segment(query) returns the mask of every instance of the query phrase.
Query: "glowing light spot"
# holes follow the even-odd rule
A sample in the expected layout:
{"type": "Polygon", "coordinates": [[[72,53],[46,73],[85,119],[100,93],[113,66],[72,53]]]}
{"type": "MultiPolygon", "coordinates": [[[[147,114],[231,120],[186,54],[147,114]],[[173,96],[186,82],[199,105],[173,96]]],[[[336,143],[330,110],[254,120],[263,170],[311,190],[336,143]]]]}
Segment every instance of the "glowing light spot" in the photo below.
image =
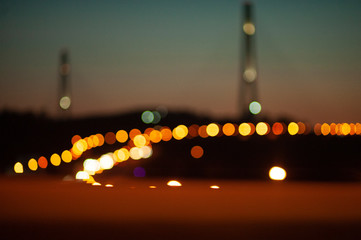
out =
{"type": "Polygon", "coordinates": [[[61,159],[59,155],[55,153],[50,157],[50,160],[51,164],[55,166],[59,166],[61,163],[61,159]]]}
{"type": "Polygon", "coordinates": [[[86,182],[88,183],[86,184],[91,184],[95,182],[94,178],[91,176],[89,176],[89,178],[86,182]]]}
{"type": "Polygon", "coordinates": [[[268,134],[269,130],[269,125],[267,123],[263,122],[259,122],[258,124],[257,122],[256,129],[257,134],[261,136],[264,135],[268,134]]]}
{"type": "Polygon", "coordinates": [[[157,143],[161,141],[162,140],[162,136],[161,132],[157,130],[153,130],[152,132],[151,130],[149,137],[151,142],[152,141],[153,143],[157,143]]]}
{"type": "Polygon", "coordinates": [[[90,175],[94,175],[95,173],[101,169],[100,162],[98,160],[94,159],[86,159],[83,164],[84,170],[85,171],[89,173],[90,175]]]}
{"type": "Polygon", "coordinates": [[[198,136],[198,132],[199,126],[195,124],[194,124],[189,127],[188,128],[188,136],[192,138],[193,138],[198,136]]]}
{"type": "Polygon", "coordinates": [[[181,187],[182,185],[179,181],[175,180],[172,180],[168,182],[167,185],[173,187],[181,187]]]}
{"type": "Polygon", "coordinates": [[[294,122],[290,122],[292,123],[289,123],[288,128],[288,133],[291,135],[296,135],[298,133],[299,129],[298,124],[294,122]]]}
{"type": "Polygon", "coordinates": [[[314,131],[315,135],[320,136],[321,134],[321,126],[323,126],[319,123],[316,123],[314,126],[314,131]]]}
{"type": "Polygon", "coordinates": [[[284,127],[282,123],[278,122],[274,123],[272,127],[272,131],[274,135],[280,135],[284,133],[284,127]]]}
{"type": "Polygon", "coordinates": [[[110,145],[114,144],[116,141],[116,135],[112,132],[107,132],[105,135],[105,142],[110,145]]]}
{"type": "Polygon", "coordinates": [[[66,150],[62,152],[61,157],[64,162],[69,163],[72,161],[72,155],[70,151],[66,150]]]}
{"type": "Polygon", "coordinates": [[[129,151],[127,149],[123,148],[122,148],[118,150],[117,153],[117,158],[121,161],[125,161],[129,159],[130,155],[129,151]]]}
{"type": "Polygon", "coordinates": [[[207,138],[209,136],[207,132],[207,125],[203,125],[199,127],[198,132],[199,136],[203,138],[207,138]]]}
{"type": "Polygon", "coordinates": [[[88,180],[90,176],[89,175],[87,172],[83,171],[78,171],[76,175],[75,179],[80,180],[88,180]]]}
{"type": "Polygon", "coordinates": [[[156,189],[157,187],[153,185],[149,186],[150,189],[156,189]]]}
{"type": "Polygon", "coordinates": [[[23,170],[23,166],[20,162],[16,162],[18,163],[15,163],[14,168],[14,172],[17,173],[23,173],[24,171],[23,170]]]}
{"type": "Polygon", "coordinates": [[[119,130],[118,132],[117,130],[116,136],[116,140],[121,143],[123,143],[127,141],[128,139],[128,133],[124,130],[119,130]]]}
{"type": "Polygon", "coordinates": [[[217,185],[213,185],[209,187],[212,189],[219,189],[221,188],[217,185]]]}
{"type": "Polygon", "coordinates": [[[28,166],[30,170],[35,171],[38,169],[38,165],[37,161],[33,158],[28,161],[28,166]]]}
{"type": "Polygon", "coordinates": [[[73,145],[78,141],[83,138],[80,137],[82,136],[76,135],[74,135],[71,140],[72,145],[73,145]]]}
{"type": "Polygon", "coordinates": [[[111,188],[115,186],[112,184],[107,184],[106,183],[105,187],[111,188]]]}
{"type": "Polygon", "coordinates": [[[350,134],[351,130],[351,128],[349,124],[347,123],[343,123],[341,128],[342,134],[346,136],[346,135],[350,134]]]}
{"type": "Polygon", "coordinates": [[[328,123],[323,123],[321,126],[321,131],[322,135],[326,136],[327,135],[329,134],[331,130],[330,125],[326,124],[328,123]]]}
{"type": "Polygon", "coordinates": [[[136,129],[132,129],[129,133],[129,138],[133,140],[134,140],[134,139],[137,135],[141,135],[141,131],[140,130],[135,128],[136,129]]]}
{"type": "Polygon", "coordinates": [[[255,69],[251,68],[249,68],[245,70],[243,74],[243,77],[246,82],[250,83],[255,81],[257,77],[257,73],[255,69]]]}
{"type": "Polygon", "coordinates": [[[68,110],[69,109],[71,104],[71,100],[70,97],[66,96],[65,96],[61,98],[59,102],[60,107],[64,110],[68,110]]]}
{"type": "Polygon", "coordinates": [[[154,117],[153,121],[151,122],[154,124],[158,124],[161,120],[161,114],[157,111],[153,111],[152,113],[154,117]]]}
{"type": "Polygon", "coordinates": [[[330,134],[332,135],[336,135],[337,133],[337,125],[334,123],[332,123],[328,126],[330,126],[330,134]]]}
{"type": "Polygon", "coordinates": [[[133,171],[134,176],[137,177],[144,177],[146,176],[146,172],[144,168],[140,167],[136,167],[133,171]]]}
{"type": "Polygon", "coordinates": [[[249,106],[249,111],[253,114],[255,115],[260,113],[261,111],[261,104],[259,102],[255,101],[254,101],[250,103],[249,106]]]}
{"type": "Polygon", "coordinates": [[[138,160],[142,158],[143,154],[143,153],[142,149],[135,147],[134,147],[130,149],[129,154],[130,152],[130,157],[134,160],[138,160]]]}
{"type": "Polygon", "coordinates": [[[110,154],[105,154],[101,156],[99,160],[100,164],[100,168],[106,170],[113,168],[114,164],[114,161],[110,154]]]}
{"type": "Polygon", "coordinates": [[[104,139],[103,135],[98,133],[99,134],[94,135],[98,138],[99,143],[98,146],[102,146],[103,145],[105,140],[104,139]]]}
{"type": "Polygon", "coordinates": [[[133,142],[134,140],[134,144],[135,146],[140,148],[146,145],[146,141],[147,142],[145,137],[142,135],[137,135],[136,137],[135,135],[133,142]]]}
{"type": "Polygon", "coordinates": [[[162,140],[164,141],[168,141],[171,140],[173,135],[172,136],[172,131],[167,127],[163,127],[160,132],[161,132],[162,136],[162,140]]]}
{"type": "Polygon", "coordinates": [[[307,129],[305,124],[302,122],[298,122],[297,124],[299,128],[298,133],[299,134],[305,134],[307,129]]]}
{"type": "Polygon", "coordinates": [[[102,185],[98,182],[94,182],[93,184],[92,182],[92,186],[100,186],[102,185]]]}
{"type": "Polygon", "coordinates": [[[243,26],[243,30],[245,34],[249,35],[253,35],[255,32],[255,27],[253,23],[249,22],[245,23],[243,26]]]}
{"type": "Polygon", "coordinates": [[[172,134],[173,132],[173,136],[176,140],[180,140],[184,138],[188,135],[188,128],[184,125],[180,125],[175,128],[174,127],[172,134]]]}
{"type": "Polygon", "coordinates": [[[154,118],[154,114],[150,111],[144,111],[141,116],[141,119],[144,123],[149,124],[153,122],[154,118]]]}
{"type": "Polygon", "coordinates": [[[251,131],[251,126],[247,123],[243,123],[239,125],[239,132],[242,136],[246,136],[250,135],[251,131]]]}
{"type": "Polygon", "coordinates": [[[226,123],[222,128],[223,133],[227,136],[232,136],[235,132],[235,128],[234,124],[230,123],[226,123]]]}
{"type": "Polygon", "coordinates": [[[270,179],[280,181],[285,179],[286,177],[286,172],[283,168],[275,166],[270,169],[269,174],[270,179]]]}
{"type": "Polygon", "coordinates": [[[142,158],[146,158],[144,159],[151,157],[153,153],[153,151],[151,147],[149,146],[144,146],[142,147],[141,148],[142,154],[142,158]]]}
{"type": "Polygon", "coordinates": [[[48,162],[46,158],[42,156],[38,159],[38,165],[39,167],[44,169],[47,168],[48,164],[48,162]]]}
{"type": "Polygon", "coordinates": [[[208,125],[206,129],[208,135],[212,137],[213,137],[217,136],[219,132],[219,128],[217,124],[216,123],[212,123],[208,125]]]}
{"type": "Polygon", "coordinates": [[[204,151],[202,147],[200,146],[194,146],[193,148],[192,146],[191,152],[191,156],[194,158],[198,159],[202,157],[204,153],[204,151]]]}

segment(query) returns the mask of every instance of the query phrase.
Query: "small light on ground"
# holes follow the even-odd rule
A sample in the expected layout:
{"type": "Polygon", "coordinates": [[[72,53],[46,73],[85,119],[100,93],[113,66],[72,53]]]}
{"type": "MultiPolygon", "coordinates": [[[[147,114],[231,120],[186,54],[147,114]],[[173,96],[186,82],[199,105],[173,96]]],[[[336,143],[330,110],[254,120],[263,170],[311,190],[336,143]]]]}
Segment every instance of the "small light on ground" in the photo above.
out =
{"type": "Polygon", "coordinates": [[[217,185],[213,185],[209,187],[212,189],[219,189],[221,188],[217,185]]]}
{"type": "Polygon", "coordinates": [[[158,187],[154,186],[149,186],[150,189],[156,189],[158,187]]]}
{"type": "Polygon", "coordinates": [[[278,181],[281,181],[285,179],[286,177],[286,172],[283,168],[275,166],[270,169],[269,174],[270,179],[278,181]]]}
{"type": "Polygon", "coordinates": [[[110,188],[114,186],[111,184],[106,184],[105,187],[110,187],[110,188]]]}
{"type": "Polygon", "coordinates": [[[91,184],[93,185],[91,186],[101,186],[101,184],[97,182],[95,182],[91,184]]]}
{"type": "Polygon", "coordinates": [[[168,182],[167,185],[173,187],[179,187],[183,185],[178,181],[174,180],[173,180],[172,180],[168,182]]]}

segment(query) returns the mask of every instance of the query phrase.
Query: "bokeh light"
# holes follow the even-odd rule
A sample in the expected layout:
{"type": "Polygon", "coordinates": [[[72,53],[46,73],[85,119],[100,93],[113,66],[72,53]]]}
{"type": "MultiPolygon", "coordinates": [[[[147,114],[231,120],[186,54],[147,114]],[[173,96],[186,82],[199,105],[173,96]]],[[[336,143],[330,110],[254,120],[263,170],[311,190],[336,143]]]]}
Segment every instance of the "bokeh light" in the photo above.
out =
{"type": "Polygon", "coordinates": [[[44,169],[47,168],[48,164],[48,163],[47,159],[43,156],[41,156],[38,160],[38,165],[39,167],[44,169]]]}
{"type": "Polygon", "coordinates": [[[251,134],[251,126],[247,123],[241,123],[239,126],[239,130],[238,128],[240,135],[245,136],[247,136],[251,134]]]}
{"type": "Polygon", "coordinates": [[[64,110],[68,110],[69,109],[71,104],[71,100],[70,97],[66,96],[65,96],[61,98],[59,102],[60,107],[64,110]]]}
{"type": "Polygon", "coordinates": [[[86,159],[83,164],[84,170],[85,171],[89,173],[90,175],[94,175],[95,173],[101,169],[100,162],[98,160],[94,159],[86,159]]]}
{"type": "Polygon", "coordinates": [[[112,154],[106,154],[102,155],[99,159],[101,169],[107,170],[113,168],[114,164],[114,161],[111,155],[112,154]]]}
{"type": "Polygon", "coordinates": [[[66,150],[62,152],[61,157],[64,162],[69,163],[72,161],[72,155],[70,151],[66,150]]]}
{"type": "Polygon", "coordinates": [[[321,126],[321,131],[322,135],[326,136],[327,135],[331,132],[331,129],[329,124],[325,123],[324,122],[321,126]]]}
{"type": "Polygon", "coordinates": [[[116,136],[116,140],[121,143],[125,143],[128,139],[128,133],[124,130],[119,130],[118,132],[117,130],[116,136]]]}
{"type": "Polygon", "coordinates": [[[107,132],[105,135],[105,142],[110,145],[114,144],[116,141],[116,135],[112,132],[107,132]]]}
{"type": "Polygon", "coordinates": [[[272,131],[274,135],[279,135],[283,134],[285,129],[284,124],[279,122],[275,122],[272,127],[272,131]]]}
{"type": "Polygon", "coordinates": [[[202,157],[204,153],[204,151],[202,147],[200,146],[193,146],[191,149],[191,156],[194,158],[198,159],[202,157]]]}
{"type": "Polygon", "coordinates": [[[61,159],[59,155],[55,153],[50,157],[50,160],[51,164],[55,166],[59,166],[61,163],[61,159]]]}
{"type": "Polygon", "coordinates": [[[221,188],[217,185],[213,185],[209,187],[212,189],[213,189],[217,190],[221,188]]]}
{"type": "Polygon", "coordinates": [[[37,161],[33,158],[29,160],[28,163],[28,168],[33,171],[36,171],[38,169],[38,165],[37,161]]]}
{"type": "Polygon", "coordinates": [[[175,128],[174,127],[172,134],[173,132],[173,138],[177,140],[180,140],[184,138],[188,135],[188,128],[184,125],[180,125],[175,128]]]}
{"type": "Polygon", "coordinates": [[[161,132],[163,142],[164,141],[168,141],[172,139],[172,131],[167,127],[162,127],[160,132],[161,132]]]}
{"type": "Polygon", "coordinates": [[[217,124],[216,123],[212,123],[208,125],[206,129],[207,134],[212,137],[213,137],[217,136],[219,132],[219,128],[217,124]]]}
{"type": "Polygon", "coordinates": [[[299,129],[299,128],[298,124],[294,122],[290,122],[288,125],[288,133],[291,135],[296,135],[298,133],[299,129]]]}
{"type": "Polygon", "coordinates": [[[83,171],[78,171],[75,177],[75,179],[80,180],[88,180],[90,176],[89,175],[87,172],[83,171]]]}
{"type": "Polygon", "coordinates": [[[136,167],[133,171],[134,176],[137,177],[144,177],[146,176],[146,172],[144,168],[142,167],[136,167]]]}
{"type": "Polygon", "coordinates": [[[255,69],[253,68],[248,68],[244,71],[243,76],[244,80],[249,83],[253,82],[255,81],[257,77],[257,73],[255,69]]]}
{"type": "Polygon", "coordinates": [[[161,114],[157,111],[153,111],[152,113],[154,117],[153,121],[151,122],[154,124],[158,124],[161,120],[161,114]]]}
{"type": "Polygon", "coordinates": [[[147,124],[149,124],[153,122],[154,118],[154,114],[150,111],[144,111],[141,116],[142,121],[147,124]]]}
{"type": "Polygon", "coordinates": [[[270,129],[268,124],[264,122],[260,122],[258,123],[257,123],[256,127],[256,131],[258,135],[262,136],[268,134],[268,133],[270,129]]]}
{"type": "Polygon", "coordinates": [[[243,25],[243,29],[244,33],[248,35],[252,35],[255,34],[255,27],[253,23],[249,22],[248,22],[243,25]]]}
{"type": "Polygon", "coordinates": [[[130,152],[130,157],[134,160],[138,160],[142,158],[143,154],[143,153],[142,149],[137,147],[134,147],[130,149],[129,154],[130,152]]]}
{"type": "Polygon", "coordinates": [[[202,138],[207,138],[209,136],[207,132],[207,125],[203,125],[199,127],[198,132],[199,136],[202,138]]]}
{"type": "Polygon", "coordinates": [[[140,148],[146,145],[147,141],[144,135],[138,135],[136,136],[135,136],[133,141],[135,146],[139,148],[140,148]]]}
{"type": "Polygon", "coordinates": [[[173,187],[181,187],[182,185],[179,181],[175,180],[172,180],[168,181],[167,185],[173,187]]]}
{"type": "Polygon", "coordinates": [[[155,143],[159,143],[162,139],[162,134],[161,132],[157,130],[153,130],[152,132],[151,130],[149,137],[151,142],[155,143]]]}
{"type": "Polygon", "coordinates": [[[23,166],[20,162],[16,162],[18,163],[15,163],[14,168],[14,172],[17,173],[23,173],[24,172],[23,167],[23,166]]]}
{"type": "Polygon", "coordinates": [[[285,179],[286,177],[286,171],[282,168],[277,166],[270,168],[269,175],[270,179],[280,181],[285,179]]]}
{"type": "Polygon", "coordinates": [[[222,128],[222,130],[224,134],[224,135],[229,136],[231,136],[235,134],[235,125],[231,123],[226,123],[222,128]]]}
{"type": "Polygon", "coordinates": [[[261,109],[261,104],[259,102],[255,101],[254,101],[250,103],[249,106],[249,111],[253,114],[255,115],[260,113],[262,108],[261,109]]]}
{"type": "Polygon", "coordinates": [[[134,140],[135,136],[142,134],[140,133],[142,132],[138,129],[135,128],[133,129],[129,132],[129,138],[132,140],[134,140]]]}

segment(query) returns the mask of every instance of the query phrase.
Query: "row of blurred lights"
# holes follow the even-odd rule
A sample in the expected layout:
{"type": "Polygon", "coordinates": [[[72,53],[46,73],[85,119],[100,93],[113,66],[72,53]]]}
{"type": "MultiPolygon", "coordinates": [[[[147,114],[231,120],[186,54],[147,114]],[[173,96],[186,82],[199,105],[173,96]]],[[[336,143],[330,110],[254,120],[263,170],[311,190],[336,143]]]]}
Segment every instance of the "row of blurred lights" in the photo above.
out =
{"type": "MultiPolygon", "coordinates": [[[[128,132],[124,130],[120,130],[115,133],[110,131],[104,135],[97,134],[82,138],[78,135],[73,136],[72,141],[73,147],[69,150],[64,150],[60,155],[56,153],[52,154],[49,160],[43,156],[37,159],[31,158],[27,163],[28,168],[32,171],[48,168],[49,162],[54,166],[59,166],[62,162],[67,163],[77,159],[86,151],[93,148],[102,146],[104,143],[109,144],[114,144],[115,142],[124,143],[128,141],[128,145],[123,148],[117,150],[113,153],[113,160],[115,163],[125,161],[129,158],[136,160],[143,158],[149,158],[152,154],[151,143],[158,143],[161,141],[169,141],[173,138],[177,140],[181,140],[185,138],[191,138],[198,137],[205,138],[225,135],[226,136],[248,136],[257,134],[261,136],[271,134],[278,136],[287,133],[290,135],[305,134],[309,134],[312,129],[302,122],[292,122],[288,124],[280,122],[276,122],[271,125],[265,122],[260,122],[256,124],[250,123],[242,123],[238,125],[233,123],[227,123],[222,125],[215,123],[200,126],[195,124],[188,127],[184,125],[179,125],[172,130],[168,127],[164,126],[163,127],[157,126],[154,128],[147,128],[143,133],[138,129],[133,129],[128,132]]],[[[361,123],[333,123],[329,124],[325,123],[316,123],[313,128],[314,134],[318,136],[321,135],[325,136],[330,135],[344,136],[349,135],[361,135],[361,123]]],[[[191,155],[195,158],[200,158],[203,154],[203,149],[199,146],[195,146],[191,151],[191,155]]],[[[24,172],[23,163],[17,162],[14,166],[14,172],[19,173],[24,172]]]]}

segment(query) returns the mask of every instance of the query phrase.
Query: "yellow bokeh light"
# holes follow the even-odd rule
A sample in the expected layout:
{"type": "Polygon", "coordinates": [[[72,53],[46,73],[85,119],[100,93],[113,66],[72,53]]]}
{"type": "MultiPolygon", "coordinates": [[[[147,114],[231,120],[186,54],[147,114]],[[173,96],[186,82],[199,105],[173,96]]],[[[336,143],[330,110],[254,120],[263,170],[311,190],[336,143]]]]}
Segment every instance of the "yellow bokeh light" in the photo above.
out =
{"type": "Polygon", "coordinates": [[[172,135],[173,133],[173,138],[177,139],[175,140],[180,140],[184,138],[188,135],[188,128],[184,125],[180,125],[173,129],[172,135]]]}
{"type": "Polygon", "coordinates": [[[288,133],[291,135],[296,135],[298,133],[299,129],[299,127],[297,123],[293,122],[292,122],[288,124],[288,133]]]}
{"type": "Polygon", "coordinates": [[[347,123],[343,123],[341,128],[342,134],[346,136],[346,135],[350,134],[351,130],[351,128],[349,124],[347,123]]]}
{"type": "Polygon", "coordinates": [[[283,168],[275,166],[270,169],[269,174],[270,179],[280,181],[284,180],[286,177],[286,172],[283,168]]]}
{"type": "Polygon", "coordinates": [[[261,136],[264,135],[265,135],[269,132],[270,128],[269,130],[269,125],[267,123],[263,122],[259,122],[258,124],[257,122],[256,129],[256,133],[261,136]]]}
{"type": "Polygon", "coordinates": [[[61,157],[64,162],[69,163],[72,161],[72,153],[70,151],[66,150],[62,152],[61,157]]]}
{"type": "Polygon", "coordinates": [[[175,187],[181,187],[182,185],[179,181],[175,180],[170,180],[167,184],[168,186],[175,187]]]}
{"type": "Polygon", "coordinates": [[[133,141],[135,146],[140,148],[146,145],[146,141],[147,142],[145,137],[142,135],[139,135],[135,136],[133,141]]]}
{"type": "Polygon", "coordinates": [[[129,159],[130,155],[129,151],[125,148],[120,148],[122,149],[119,149],[118,153],[118,157],[120,161],[125,161],[129,159]]]}
{"type": "Polygon", "coordinates": [[[128,139],[128,133],[124,130],[119,130],[118,132],[117,130],[116,137],[117,141],[121,143],[123,143],[127,141],[128,139]]]}
{"type": "Polygon", "coordinates": [[[100,170],[101,166],[100,167],[100,162],[98,160],[94,159],[86,159],[83,164],[84,170],[85,171],[89,173],[91,175],[93,175],[100,170]]]}
{"type": "Polygon", "coordinates": [[[327,135],[330,133],[331,129],[329,124],[325,123],[324,122],[321,126],[321,131],[322,135],[326,136],[327,135]]]}
{"type": "Polygon", "coordinates": [[[103,145],[105,140],[103,135],[98,133],[98,134],[95,135],[97,138],[99,142],[98,146],[102,146],[103,145]]]}
{"type": "Polygon", "coordinates": [[[249,22],[248,22],[243,25],[243,29],[244,33],[246,33],[248,35],[253,35],[255,32],[255,27],[253,23],[249,22]]]}
{"type": "Polygon", "coordinates": [[[217,124],[216,123],[212,123],[208,125],[206,129],[208,135],[212,137],[213,137],[217,136],[219,132],[219,128],[217,124]]]}
{"type": "Polygon", "coordinates": [[[230,123],[226,123],[222,128],[223,133],[227,136],[231,136],[234,135],[235,131],[235,127],[234,124],[230,123]]]}
{"type": "Polygon", "coordinates": [[[37,160],[36,160],[33,158],[29,160],[28,163],[28,168],[33,171],[36,171],[38,169],[38,165],[37,160]]]}
{"type": "Polygon", "coordinates": [[[61,159],[59,155],[55,153],[50,157],[50,160],[51,164],[55,166],[59,166],[61,163],[61,159]]]}
{"type": "Polygon", "coordinates": [[[250,135],[251,131],[251,126],[247,123],[241,123],[239,126],[239,132],[242,136],[246,136],[250,135]]]}
{"type": "Polygon", "coordinates": [[[17,173],[23,173],[24,172],[23,167],[23,166],[20,162],[16,162],[18,163],[15,163],[14,168],[14,172],[17,173]]]}

